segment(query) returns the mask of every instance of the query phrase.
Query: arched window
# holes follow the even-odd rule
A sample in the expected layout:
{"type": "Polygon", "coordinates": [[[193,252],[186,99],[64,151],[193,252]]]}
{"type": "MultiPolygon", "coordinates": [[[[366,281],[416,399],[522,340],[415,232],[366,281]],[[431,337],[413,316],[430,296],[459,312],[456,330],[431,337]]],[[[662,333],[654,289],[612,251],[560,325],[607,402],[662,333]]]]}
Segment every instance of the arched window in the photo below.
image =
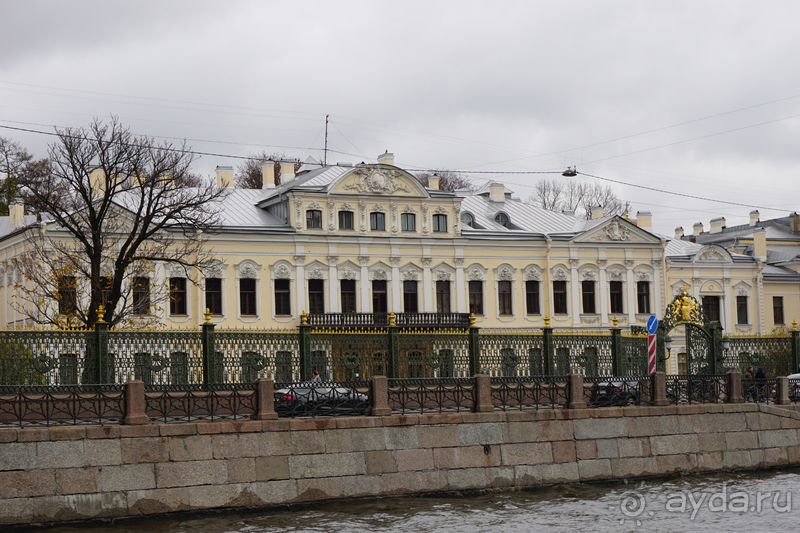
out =
{"type": "Polygon", "coordinates": [[[461,222],[464,226],[473,227],[474,227],[474,218],[469,212],[465,212],[461,214],[461,222]]]}
{"type": "Polygon", "coordinates": [[[495,217],[495,222],[504,227],[508,228],[509,226],[509,218],[505,213],[499,212],[495,217]]]}

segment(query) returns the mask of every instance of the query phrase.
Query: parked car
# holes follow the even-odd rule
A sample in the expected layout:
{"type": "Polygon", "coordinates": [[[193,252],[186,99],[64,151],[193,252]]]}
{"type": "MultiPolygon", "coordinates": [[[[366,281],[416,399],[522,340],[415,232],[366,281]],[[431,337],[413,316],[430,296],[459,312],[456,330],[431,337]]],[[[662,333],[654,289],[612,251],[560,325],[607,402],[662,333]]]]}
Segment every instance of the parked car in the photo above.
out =
{"type": "Polygon", "coordinates": [[[304,385],[279,389],[274,392],[274,407],[279,416],[330,416],[356,414],[367,414],[370,408],[368,395],[343,387],[332,386],[324,384],[320,386],[304,385]]]}
{"type": "Polygon", "coordinates": [[[789,387],[789,398],[791,402],[800,402],[800,373],[795,374],[788,375],[789,387]]]}
{"type": "Polygon", "coordinates": [[[607,381],[593,384],[590,390],[590,403],[594,406],[598,407],[611,406],[625,406],[638,405],[640,401],[639,381],[607,381]]]}

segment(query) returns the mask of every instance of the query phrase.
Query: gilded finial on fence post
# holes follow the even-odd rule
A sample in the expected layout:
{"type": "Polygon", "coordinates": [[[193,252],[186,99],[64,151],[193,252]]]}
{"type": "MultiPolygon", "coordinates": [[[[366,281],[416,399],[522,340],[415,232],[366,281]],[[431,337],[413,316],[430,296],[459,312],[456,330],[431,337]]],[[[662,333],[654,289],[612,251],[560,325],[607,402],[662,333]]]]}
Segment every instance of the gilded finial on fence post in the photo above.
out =
{"type": "Polygon", "coordinates": [[[612,319],[612,323],[614,328],[617,328],[618,326],[618,319],[616,315],[614,315],[612,319]]]}
{"type": "Polygon", "coordinates": [[[209,323],[212,321],[210,320],[212,315],[209,308],[206,308],[204,313],[205,323],[209,323]]]}
{"type": "Polygon", "coordinates": [[[97,312],[97,318],[99,322],[103,322],[104,321],[105,313],[105,308],[102,304],[98,307],[97,312]]]}
{"type": "Polygon", "coordinates": [[[469,317],[470,325],[471,328],[476,326],[476,316],[475,318],[474,312],[471,312],[469,317]]]}
{"type": "Polygon", "coordinates": [[[549,314],[546,314],[544,318],[545,327],[548,328],[550,327],[550,320],[549,314]]]}
{"type": "Polygon", "coordinates": [[[396,324],[396,316],[394,312],[392,310],[389,315],[389,325],[391,326],[395,326],[396,324]]]}
{"type": "Polygon", "coordinates": [[[301,325],[308,325],[308,315],[304,309],[301,314],[301,325]]]}
{"type": "Polygon", "coordinates": [[[797,320],[795,319],[793,319],[792,324],[792,328],[793,330],[797,330],[797,320]]]}

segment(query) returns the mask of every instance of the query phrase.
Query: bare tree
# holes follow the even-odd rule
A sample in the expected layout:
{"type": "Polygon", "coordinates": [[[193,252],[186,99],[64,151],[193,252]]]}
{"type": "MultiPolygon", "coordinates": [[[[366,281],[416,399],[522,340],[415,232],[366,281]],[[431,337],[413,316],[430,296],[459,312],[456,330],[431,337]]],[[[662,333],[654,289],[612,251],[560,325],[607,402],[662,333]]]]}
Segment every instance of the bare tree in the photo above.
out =
{"type": "Polygon", "coordinates": [[[0,216],[8,215],[8,206],[15,198],[21,194],[18,185],[22,175],[40,172],[46,165],[46,160],[35,160],[31,154],[18,143],[0,136],[0,181],[0,216]]]}
{"type": "Polygon", "coordinates": [[[610,187],[592,182],[582,182],[574,180],[552,179],[544,179],[538,181],[534,187],[534,192],[525,202],[551,211],[560,211],[566,210],[573,211],[578,216],[590,219],[592,206],[602,206],[604,210],[604,215],[623,215],[627,208],[627,203],[619,199],[610,187]]]}
{"type": "MultiPolygon", "coordinates": [[[[235,180],[236,187],[247,189],[261,189],[263,182],[263,175],[262,168],[263,164],[269,161],[274,161],[275,183],[276,187],[280,185],[281,166],[280,161],[286,158],[286,154],[277,152],[268,155],[265,150],[259,153],[249,155],[245,161],[236,167],[235,180]]],[[[301,167],[302,163],[296,161],[294,166],[295,172],[301,167]]]]}
{"type": "Polygon", "coordinates": [[[113,116],[108,125],[96,120],[87,128],[57,130],[58,140],[49,147],[49,164],[45,172],[23,175],[20,184],[28,192],[28,203],[42,215],[43,223],[27,232],[26,249],[18,261],[25,280],[16,285],[17,309],[34,322],[64,327],[74,325],[92,326],[97,321],[100,305],[105,306],[105,321],[113,324],[141,324],[154,321],[153,309],[170,298],[167,283],[156,284],[154,273],[167,267],[196,283],[196,270],[211,258],[204,248],[204,235],[215,231],[218,225],[218,202],[226,189],[203,184],[189,169],[194,157],[186,145],[158,144],[151,138],[135,136],[113,116]]]}
{"type": "Polygon", "coordinates": [[[471,181],[466,177],[454,171],[440,169],[433,172],[424,172],[416,173],[415,176],[424,186],[428,186],[428,178],[435,174],[439,177],[439,189],[445,191],[451,192],[456,190],[467,189],[474,192],[475,187],[471,181]]]}

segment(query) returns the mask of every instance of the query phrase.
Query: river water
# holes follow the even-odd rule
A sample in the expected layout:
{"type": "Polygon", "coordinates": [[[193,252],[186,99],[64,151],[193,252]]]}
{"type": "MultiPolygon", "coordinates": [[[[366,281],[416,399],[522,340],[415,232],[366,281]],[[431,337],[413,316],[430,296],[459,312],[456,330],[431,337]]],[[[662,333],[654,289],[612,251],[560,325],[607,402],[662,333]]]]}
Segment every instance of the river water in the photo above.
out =
{"type": "Polygon", "coordinates": [[[580,531],[584,533],[638,531],[665,532],[788,532],[800,529],[800,468],[762,474],[752,472],[733,474],[691,475],[626,484],[605,485],[560,485],[531,491],[490,494],[465,498],[437,497],[393,498],[332,503],[287,511],[237,513],[191,518],[128,521],[88,528],[76,526],[51,529],[49,533],[134,533],[214,533],[311,532],[319,533],[362,532],[401,532],[416,533],[439,532],[469,533],[545,531],[549,533],[580,531]]]}

